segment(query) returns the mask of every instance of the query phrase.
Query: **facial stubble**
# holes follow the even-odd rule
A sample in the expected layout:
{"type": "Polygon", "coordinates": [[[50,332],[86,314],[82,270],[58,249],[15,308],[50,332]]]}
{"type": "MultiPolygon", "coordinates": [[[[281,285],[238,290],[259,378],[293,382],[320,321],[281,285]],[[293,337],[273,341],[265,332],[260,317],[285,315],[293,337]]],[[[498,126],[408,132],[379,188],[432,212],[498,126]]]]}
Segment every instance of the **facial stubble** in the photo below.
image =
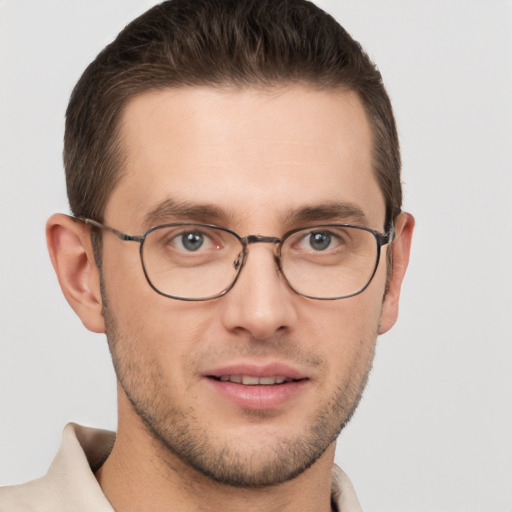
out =
{"type": "MultiPolygon", "coordinates": [[[[303,431],[294,437],[287,437],[286,432],[280,437],[270,438],[267,451],[257,447],[250,450],[251,439],[243,440],[238,447],[228,435],[225,439],[215,438],[199,420],[194,409],[181,407],[169,392],[170,385],[159,362],[150,356],[140,338],[135,340],[122,331],[116,317],[108,303],[103,281],[102,283],[103,313],[105,320],[108,341],[119,385],[142,422],[146,432],[153,440],[157,448],[158,457],[172,469],[173,459],[177,458],[194,470],[220,484],[245,488],[256,488],[275,485],[291,480],[313,465],[336,439],[355,411],[360,401],[370,373],[374,354],[377,328],[372,338],[360,342],[359,359],[329,398],[324,407],[305,418],[303,431]]],[[[296,353],[288,341],[281,344],[280,355],[289,357],[289,352],[296,353]],[[288,348],[288,353],[283,351],[283,346],[288,348]]],[[[259,421],[254,417],[248,411],[248,421],[259,421]]]]}

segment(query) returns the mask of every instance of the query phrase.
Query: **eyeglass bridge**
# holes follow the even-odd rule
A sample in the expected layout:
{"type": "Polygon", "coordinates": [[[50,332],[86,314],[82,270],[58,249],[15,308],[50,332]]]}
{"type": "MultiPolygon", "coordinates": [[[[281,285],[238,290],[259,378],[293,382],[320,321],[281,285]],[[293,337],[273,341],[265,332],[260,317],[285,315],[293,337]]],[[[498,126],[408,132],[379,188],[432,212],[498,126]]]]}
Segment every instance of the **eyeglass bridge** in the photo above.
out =
{"type": "MultiPolygon", "coordinates": [[[[240,239],[243,245],[243,251],[239,253],[237,258],[234,263],[235,270],[239,269],[245,259],[246,254],[248,245],[258,243],[263,243],[282,244],[282,239],[277,237],[257,235],[249,235],[240,239]]],[[[279,259],[276,255],[276,262],[279,267],[279,259]]]]}

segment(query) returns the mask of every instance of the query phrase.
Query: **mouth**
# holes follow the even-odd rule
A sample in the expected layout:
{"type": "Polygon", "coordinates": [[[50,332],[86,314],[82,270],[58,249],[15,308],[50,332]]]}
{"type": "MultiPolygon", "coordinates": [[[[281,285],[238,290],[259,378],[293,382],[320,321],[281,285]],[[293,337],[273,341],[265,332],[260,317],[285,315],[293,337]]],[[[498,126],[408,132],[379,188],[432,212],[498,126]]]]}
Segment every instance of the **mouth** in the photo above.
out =
{"type": "Polygon", "coordinates": [[[217,377],[213,375],[209,375],[208,377],[221,382],[229,382],[246,386],[269,386],[285,384],[291,382],[302,380],[303,379],[293,379],[282,376],[268,376],[260,377],[249,375],[224,375],[217,377]]]}
{"type": "Polygon", "coordinates": [[[287,404],[292,403],[305,392],[311,379],[299,371],[287,365],[281,364],[272,364],[261,367],[248,364],[240,364],[210,371],[204,375],[217,396],[224,400],[226,399],[241,408],[255,410],[274,410],[283,407],[287,404]]]}

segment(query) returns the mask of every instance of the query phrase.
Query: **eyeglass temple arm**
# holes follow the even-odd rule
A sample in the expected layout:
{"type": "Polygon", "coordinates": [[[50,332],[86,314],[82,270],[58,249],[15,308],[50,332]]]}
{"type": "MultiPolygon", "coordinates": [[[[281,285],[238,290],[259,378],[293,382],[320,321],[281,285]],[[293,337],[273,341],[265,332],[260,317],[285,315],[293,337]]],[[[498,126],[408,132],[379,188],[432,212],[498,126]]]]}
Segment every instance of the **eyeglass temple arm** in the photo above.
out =
{"type": "Polygon", "coordinates": [[[139,235],[129,235],[119,231],[115,229],[100,223],[91,219],[85,218],[76,217],[76,219],[86,224],[86,225],[90,225],[97,228],[108,231],[115,235],[118,238],[123,241],[132,241],[139,242],[143,241],[144,237],[139,235]]]}
{"type": "Polygon", "coordinates": [[[394,224],[392,224],[389,230],[385,233],[376,233],[377,238],[380,246],[386,245],[392,242],[393,242],[396,233],[394,224]]]}

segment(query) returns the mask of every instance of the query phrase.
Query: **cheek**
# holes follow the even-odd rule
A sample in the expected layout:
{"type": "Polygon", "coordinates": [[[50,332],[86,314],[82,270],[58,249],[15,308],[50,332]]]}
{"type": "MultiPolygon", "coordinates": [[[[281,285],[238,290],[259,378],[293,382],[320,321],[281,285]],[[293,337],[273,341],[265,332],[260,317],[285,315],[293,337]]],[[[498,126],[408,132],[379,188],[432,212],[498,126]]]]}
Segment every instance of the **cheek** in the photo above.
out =
{"type": "Polygon", "coordinates": [[[313,326],[309,336],[315,340],[316,350],[320,351],[331,369],[333,379],[339,382],[340,376],[346,376],[361,365],[366,366],[373,356],[377,335],[382,303],[380,296],[373,296],[368,289],[360,295],[338,301],[326,302],[318,302],[308,315],[302,315],[303,326],[308,325],[313,326]]]}
{"type": "Polygon", "coordinates": [[[105,289],[109,312],[114,318],[122,347],[117,348],[131,359],[144,360],[148,364],[158,367],[163,374],[172,374],[174,379],[183,374],[183,369],[191,366],[194,351],[198,344],[204,345],[206,335],[213,327],[216,315],[206,307],[206,303],[194,303],[170,299],[158,294],[149,285],[142,275],[142,279],[117,279],[112,274],[111,278],[105,278],[105,289]]]}
{"type": "Polygon", "coordinates": [[[310,311],[301,315],[304,324],[308,323],[316,329],[317,336],[325,341],[329,340],[333,343],[348,348],[359,340],[367,339],[370,334],[375,334],[378,325],[382,306],[382,291],[373,294],[370,287],[359,295],[335,301],[318,301],[310,311]]]}

